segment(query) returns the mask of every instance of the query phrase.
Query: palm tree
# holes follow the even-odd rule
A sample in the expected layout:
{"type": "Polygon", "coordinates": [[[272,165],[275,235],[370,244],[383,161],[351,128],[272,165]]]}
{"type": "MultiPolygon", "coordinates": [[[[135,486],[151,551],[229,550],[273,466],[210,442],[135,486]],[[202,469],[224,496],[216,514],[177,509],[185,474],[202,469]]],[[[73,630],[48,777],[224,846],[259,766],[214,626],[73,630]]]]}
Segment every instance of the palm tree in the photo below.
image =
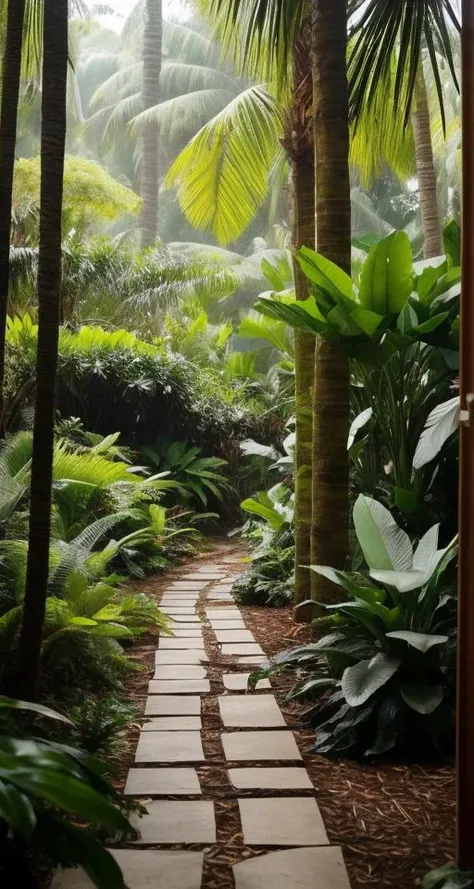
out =
{"type": "MultiPolygon", "coordinates": [[[[311,21],[305,18],[295,39],[292,56],[293,84],[283,143],[291,163],[292,197],[292,242],[294,257],[295,296],[298,301],[308,298],[307,281],[296,260],[297,251],[304,245],[315,248],[315,183],[313,117],[313,83],[311,59],[311,21]]],[[[300,604],[311,597],[311,578],[307,567],[311,560],[312,492],[312,403],[314,383],[314,337],[296,329],[295,340],[296,448],[295,453],[295,604],[300,604]]],[[[301,619],[305,616],[301,610],[297,613],[301,619]]]]}
{"type": "Polygon", "coordinates": [[[38,267],[38,332],[35,413],[31,481],[29,544],[23,618],[19,643],[19,691],[28,701],[34,698],[38,674],[42,631],[48,582],[52,476],[54,437],[54,417],[60,307],[61,273],[61,223],[66,124],[66,106],[68,51],[68,0],[45,0],[43,30],[43,71],[41,156],[42,166],[40,220],[40,237],[38,267]]]}
{"type": "Polygon", "coordinates": [[[9,261],[13,180],[19,95],[20,91],[22,47],[26,0],[9,0],[7,12],[6,37],[3,60],[0,128],[0,432],[3,427],[3,388],[5,357],[5,342],[6,320],[8,308],[9,280],[9,261]]]}
{"type": "MultiPolygon", "coordinates": [[[[315,158],[316,162],[316,243],[318,252],[351,274],[351,216],[349,162],[349,115],[346,61],[347,39],[347,0],[313,0],[315,158]]],[[[349,552],[349,471],[347,451],[349,424],[349,362],[335,343],[318,339],[315,354],[315,376],[313,406],[313,512],[311,538],[311,552],[312,564],[345,568],[349,552]]],[[[315,574],[312,589],[313,598],[321,602],[334,600],[334,593],[329,582],[315,574]]]]}
{"type": "MultiPolygon", "coordinates": [[[[159,137],[153,122],[148,122],[143,130],[142,147],[141,192],[143,200],[141,224],[141,247],[145,248],[155,245],[157,236],[158,198],[159,185],[158,172],[159,137]]],[[[145,24],[143,42],[143,69],[142,106],[145,111],[157,105],[160,100],[160,81],[162,58],[163,20],[162,19],[162,0],[146,0],[145,24]]]]}
{"type": "Polygon", "coordinates": [[[355,13],[349,63],[351,114],[356,126],[359,119],[369,119],[378,101],[394,109],[394,120],[402,121],[406,129],[412,117],[416,165],[420,190],[420,205],[425,257],[443,253],[431,133],[430,111],[423,67],[423,47],[427,51],[440,106],[443,129],[446,123],[442,80],[439,57],[444,57],[456,88],[457,82],[452,43],[452,30],[459,31],[459,22],[451,0],[354,0],[353,7],[355,13]]]}

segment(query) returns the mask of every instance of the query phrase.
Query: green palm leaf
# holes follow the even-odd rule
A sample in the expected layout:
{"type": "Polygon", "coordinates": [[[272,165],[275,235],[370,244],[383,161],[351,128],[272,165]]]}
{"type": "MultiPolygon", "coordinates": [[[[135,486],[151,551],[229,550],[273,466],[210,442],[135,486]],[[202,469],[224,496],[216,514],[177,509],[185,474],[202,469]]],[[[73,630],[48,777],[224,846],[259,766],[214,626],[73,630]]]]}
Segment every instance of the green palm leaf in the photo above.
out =
{"type": "Polygon", "coordinates": [[[219,242],[225,244],[237,239],[247,227],[267,195],[269,175],[278,153],[279,145],[278,137],[282,124],[282,112],[279,103],[263,86],[253,86],[243,92],[201,130],[181,153],[171,167],[166,181],[170,185],[176,185],[182,210],[190,222],[197,228],[213,233],[219,242]]]}

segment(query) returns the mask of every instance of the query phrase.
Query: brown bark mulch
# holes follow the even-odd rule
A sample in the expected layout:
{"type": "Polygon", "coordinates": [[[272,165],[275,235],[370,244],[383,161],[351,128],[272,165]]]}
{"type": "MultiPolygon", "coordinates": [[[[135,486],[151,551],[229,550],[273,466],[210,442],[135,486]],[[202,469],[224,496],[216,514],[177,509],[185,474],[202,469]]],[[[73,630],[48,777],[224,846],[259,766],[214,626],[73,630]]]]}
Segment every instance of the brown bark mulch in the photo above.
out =
{"type": "MultiPolygon", "coordinates": [[[[427,871],[452,859],[454,854],[454,771],[452,766],[385,762],[363,763],[340,759],[331,760],[313,753],[314,733],[303,725],[304,704],[285,700],[290,683],[284,676],[271,679],[275,694],[289,727],[293,730],[315,789],[315,793],[331,843],[342,846],[352,889],[414,889],[427,871]]],[[[211,695],[203,698],[203,744],[207,761],[197,767],[204,798],[216,801],[217,845],[206,849],[203,886],[207,889],[233,889],[232,863],[265,851],[246,848],[243,843],[236,793],[229,780],[220,739],[222,727],[215,695],[223,693],[221,673],[230,667],[233,660],[222,658],[209,624],[203,626],[206,650],[213,662],[210,669],[211,695]]],[[[245,623],[269,656],[310,638],[309,630],[294,623],[290,608],[276,609],[240,606],[245,623]]],[[[204,553],[167,573],[137,584],[143,592],[158,598],[171,581],[205,563],[225,563],[229,573],[239,573],[239,558],[246,554],[240,544],[216,541],[211,552],[204,553]]],[[[144,669],[132,676],[127,691],[139,709],[143,711],[148,681],[153,674],[156,638],[142,637],[131,655],[144,669]]],[[[122,757],[117,777],[117,786],[123,787],[128,770],[133,764],[140,726],[132,725],[129,734],[129,754],[122,757]]],[[[249,671],[249,667],[236,667],[233,663],[231,670],[249,671]]],[[[204,615],[204,601],[197,608],[204,615]]]]}

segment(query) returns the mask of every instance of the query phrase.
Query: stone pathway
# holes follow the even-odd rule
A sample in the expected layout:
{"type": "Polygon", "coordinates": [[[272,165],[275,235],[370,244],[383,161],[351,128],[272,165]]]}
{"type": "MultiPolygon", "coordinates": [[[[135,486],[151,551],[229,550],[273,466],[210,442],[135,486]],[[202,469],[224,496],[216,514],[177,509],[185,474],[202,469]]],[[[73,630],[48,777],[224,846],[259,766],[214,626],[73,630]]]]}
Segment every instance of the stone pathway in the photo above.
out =
{"type": "MultiPolygon", "coordinates": [[[[174,638],[159,638],[154,676],[150,680],[134,768],[130,769],[124,793],[141,800],[148,813],[134,822],[140,836],[135,843],[113,852],[123,870],[128,889],[202,889],[205,860],[209,862],[206,885],[218,889],[229,889],[229,878],[220,883],[219,870],[213,871],[213,851],[222,841],[216,817],[217,805],[222,819],[222,794],[211,795],[212,780],[204,793],[200,778],[202,768],[226,774],[229,787],[235,789],[245,854],[232,865],[234,889],[350,889],[341,849],[330,846],[313,787],[293,733],[289,730],[267,679],[259,682],[255,692],[246,694],[249,671],[264,660],[264,652],[247,627],[232,597],[232,584],[239,572],[239,558],[223,556],[219,563],[209,562],[183,574],[162,593],[161,607],[171,617],[174,638]],[[207,759],[202,737],[210,704],[223,723],[220,739],[225,760],[207,759]],[[228,659],[224,666],[215,650],[228,659]]],[[[93,885],[81,871],[67,871],[56,876],[53,889],[88,889],[93,885]]]]}

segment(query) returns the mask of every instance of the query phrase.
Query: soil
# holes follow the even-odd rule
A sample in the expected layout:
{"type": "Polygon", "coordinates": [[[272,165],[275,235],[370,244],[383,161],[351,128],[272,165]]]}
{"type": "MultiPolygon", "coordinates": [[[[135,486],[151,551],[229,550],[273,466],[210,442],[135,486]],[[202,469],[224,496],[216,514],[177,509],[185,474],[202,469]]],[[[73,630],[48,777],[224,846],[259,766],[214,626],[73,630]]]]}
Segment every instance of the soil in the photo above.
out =
{"type": "MultiPolygon", "coordinates": [[[[455,814],[454,768],[449,765],[422,765],[390,762],[362,763],[342,759],[332,760],[313,754],[314,733],[303,725],[304,704],[286,701],[288,679],[272,678],[275,694],[289,727],[293,730],[315,790],[330,842],[342,846],[352,889],[415,889],[426,872],[451,860],[454,854],[455,814]]],[[[217,702],[212,696],[222,692],[221,675],[232,659],[222,657],[213,633],[204,625],[206,651],[214,665],[210,668],[211,696],[204,699],[202,737],[207,762],[198,768],[204,799],[215,800],[218,843],[210,850],[206,848],[203,889],[233,889],[232,863],[265,851],[246,848],[243,844],[236,793],[229,782],[220,739],[221,723],[217,702]]],[[[278,609],[240,606],[246,624],[269,656],[311,637],[309,630],[295,623],[290,608],[278,609]]],[[[141,591],[158,598],[171,581],[197,567],[200,562],[228,562],[228,573],[239,572],[239,557],[245,557],[245,551],[239,543],[216,541],[213,549],[168,572],[137,584],[141,591]]],[[[128,693],[139,709],[143,711],[148,681],[153,674],[156,638],[143,636],[133,652],[133,659],[144,668],[129,681],[128,693]]],[[[128,771],[132,764],[140,726],[132,725],[129,734],[129,754],[123,756],[117,776],[117,786],[122,789],[128,771]]]]}

